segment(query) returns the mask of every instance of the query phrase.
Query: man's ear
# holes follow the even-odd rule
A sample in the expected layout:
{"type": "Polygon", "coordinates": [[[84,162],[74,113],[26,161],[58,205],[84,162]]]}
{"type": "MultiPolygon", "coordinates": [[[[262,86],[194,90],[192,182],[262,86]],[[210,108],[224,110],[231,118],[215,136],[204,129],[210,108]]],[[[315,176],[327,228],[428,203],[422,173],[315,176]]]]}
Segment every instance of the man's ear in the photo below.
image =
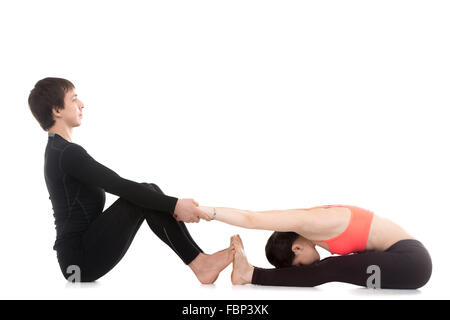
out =
{"type": "Polygon", "coordinates": [[[52,110],[52,114],[55,119],[58,118],[62,117],[61,116],[61,109],[57,109],[57,107],[53,107],[52,110]]]}

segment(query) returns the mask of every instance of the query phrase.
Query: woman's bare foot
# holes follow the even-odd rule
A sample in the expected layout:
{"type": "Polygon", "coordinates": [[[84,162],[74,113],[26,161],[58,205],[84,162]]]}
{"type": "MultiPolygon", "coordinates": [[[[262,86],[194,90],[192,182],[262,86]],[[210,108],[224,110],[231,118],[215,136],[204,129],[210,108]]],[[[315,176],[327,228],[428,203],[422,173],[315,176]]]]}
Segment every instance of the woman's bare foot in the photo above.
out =
{"type": "Polygon", "coordinates": [[[235,251],[233,263],[233,270],[231,276],[231,280],[234,285],[250,284],[252,279],[254,268],[253,266],[249,264],[245,254],[243,244],[241,239],[239,235],[236,235],[231,238],[231,246],[235,248],[235,251]]]}
{"type": "Polygon", "coordinates": [[[195,274],[199,281],[203,284],[211,284],[215,282],[219,275],[221,271],[227,267],[233,260],[234,252],[234,248],[230,247],[212,254],[208,254],[200,253],[189,265],[189,266],[195,274]]]}

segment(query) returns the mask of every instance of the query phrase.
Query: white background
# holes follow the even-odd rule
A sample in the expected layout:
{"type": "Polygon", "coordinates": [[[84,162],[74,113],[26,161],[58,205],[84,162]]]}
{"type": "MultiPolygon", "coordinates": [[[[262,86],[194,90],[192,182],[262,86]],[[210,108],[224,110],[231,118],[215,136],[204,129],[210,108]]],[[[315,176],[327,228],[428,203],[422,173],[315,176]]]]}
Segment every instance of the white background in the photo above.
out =
{"type": "MultiPolygon", "coordinates": [[[[450,171],[449,137],[450,5],[447,1],[211,1],[54,1],[1,1],[0,10],[1,149],[0,298],[123,299],[447,299],[449,213],[448,198],[450,171]],[[201,285],[187,266],[143,224],[125,257],[111,272],[93,284],[73,285],[63,279],[52,247],[56,233],[43,174],[44,152],[48,137],[30,113],[26,100],[36,81],[50,75],[71,80],[85,106],[82,125],[74,130],[73,141],[83,146],[95,158],[127,179],[157,183],[167,195],[196,199],[201,205],[222,206],[256,210],[286,209],[329,204],[350,204],[367,208],[400,224],[428,248],[433,260],[433,274],[427,286],[415,291],[382,290],[378,292],[346,284],[332,283],[313,288],[294,288],[230,285],[231,266],[224,270],[214,285],[201,285]]],[[[241,234],[250,263],[262,267],[271,267],[264,256],[264,245],[271,232],[234,228],[218,221],[187,225],[193,236],[207,254],[228,247],[231,234],[241,234]]],[[[118,197],[108,194],[105,209],[118,197]]]]}

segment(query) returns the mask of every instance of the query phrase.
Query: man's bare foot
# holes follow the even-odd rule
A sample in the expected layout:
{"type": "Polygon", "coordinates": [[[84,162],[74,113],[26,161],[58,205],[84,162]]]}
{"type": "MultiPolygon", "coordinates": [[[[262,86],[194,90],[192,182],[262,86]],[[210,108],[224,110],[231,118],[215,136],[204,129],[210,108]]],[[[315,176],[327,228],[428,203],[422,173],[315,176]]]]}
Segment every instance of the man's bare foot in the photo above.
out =
{"type": "Polygon", "coordinates": [[[234,252],[234,248],[230,247],[212,254],[208,254],[200,253],[189,265],[189,266],[195,274],[199,281],[203,284],[211,284],[215,282],[219,275],[221,271],[227,267],[233,260],[234,252]]]}
{"type": "Polygon", "coordinates": [[[247,284],[251,283],[252,278],[253,274],[254,268],[253,266],[249,264],[245,254],[243,244],[241,239],[239,235],[236,235],[231,238],[231,246],[235,248],[235,251],[233,263],[233,270],[231,276],[231,280],[232,284],[237,285],[247,284]]]}

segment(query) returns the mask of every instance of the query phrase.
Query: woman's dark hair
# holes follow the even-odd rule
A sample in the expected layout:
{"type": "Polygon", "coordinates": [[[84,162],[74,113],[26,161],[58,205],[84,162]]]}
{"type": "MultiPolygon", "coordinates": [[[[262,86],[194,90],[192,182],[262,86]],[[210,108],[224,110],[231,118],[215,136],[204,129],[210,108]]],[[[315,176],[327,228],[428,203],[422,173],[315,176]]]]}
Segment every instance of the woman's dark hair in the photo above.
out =
{"type": "Polygon", "coordinates": [[[53,109],[59,110],[64,108],[64,98],[66,93],[70,90],[76,87],[68,80],[60,78],[54,78],[48,77],[38,81],[33,89],[32,89],[28,98],[28,104],[33,115],[39,123],[42,128],[46,131],[54,125],[55,121],[52,114],[53,109]]]}
{"type": "Polygon", "coordinates": [[[294,241],[300,237],[300,235],[294,232],[274,232],[269,238],[266,244],[265,248],[266,256],[268,260],[271,264],[277,268],[288,267],[292,266],[293,261],[295,256],[292,250],[292,245],[294,241]]]}

